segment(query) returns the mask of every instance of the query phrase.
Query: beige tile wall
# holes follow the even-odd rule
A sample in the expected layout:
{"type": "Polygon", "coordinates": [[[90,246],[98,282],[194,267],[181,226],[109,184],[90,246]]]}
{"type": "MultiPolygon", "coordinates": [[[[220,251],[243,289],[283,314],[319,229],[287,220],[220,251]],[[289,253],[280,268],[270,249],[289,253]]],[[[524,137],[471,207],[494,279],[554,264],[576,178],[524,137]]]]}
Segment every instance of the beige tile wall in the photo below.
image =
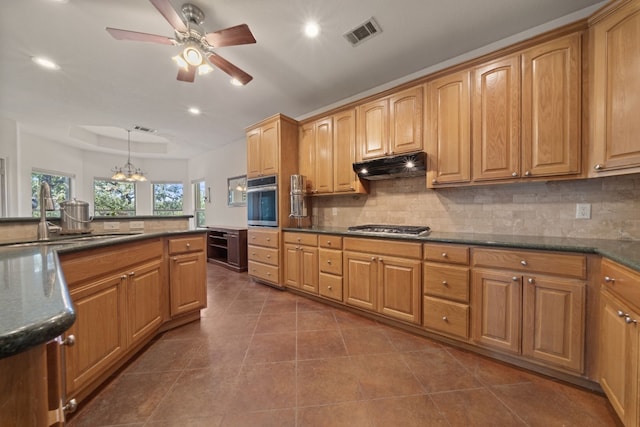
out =
{"type": "Polygon", "coordinates": [[[369,196],[340,196],[318,197],[313,199],[313,225],[342,227],[368,223],[429,225],[434,231],[490,233],[513,235],[532,235],[636,240],[640,240],[640,174],[582,180],[496,185],[432,190],[426,189],[425,178],[398,179],[372,182],[369,196]],[[575,219],[576,203],[590,203],[592,208],[592,219],[575,219]]]}

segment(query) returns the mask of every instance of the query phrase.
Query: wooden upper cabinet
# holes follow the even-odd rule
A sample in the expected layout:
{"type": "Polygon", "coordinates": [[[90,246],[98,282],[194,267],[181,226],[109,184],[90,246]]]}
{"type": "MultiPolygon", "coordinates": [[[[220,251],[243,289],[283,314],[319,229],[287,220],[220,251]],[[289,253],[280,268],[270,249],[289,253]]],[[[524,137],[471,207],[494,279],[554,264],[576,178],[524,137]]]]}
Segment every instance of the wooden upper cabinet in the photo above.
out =
{"type": "Polygon", "coordinates": [[[312,191],[315,185],[316,180],[315,171],[316,158],[315,141],[315,124],[312,123],[301,125],[299,135],[298,156],[299,166],[298,173],[306,177],[307,185],[307,191],[312,191]]]}
{"type": "Polygon", "coordinates": [[[350,109],[335,114],[333,124],[333,142],[334,164],[333,172],[334,174],[334,192],[355,192],[359,186],[359,181],[352,167],[353,164],[356,160],[356,118],[355,109],[350,109]]]}
{"type": "Polygon", "coordinates": [[[640,111],[640,69],[639,65],[640,51],[640,0],[614,2],[591,19],[590,38],[592,49],[590,53],[591,85],[590,104],[591,135],[589,165],[590,176],[606,175],[610,171],[614,174],[640,172],[640,111]]]}
{"type": "Polygon", "coordinates": [[[316,180],[314,184],[314,192],[321,193],[332,193],[334,189],[333,176],[334,161],[333,144],[333,119],[330,117],[315,122],[315,161],[316,159],[315,176],[316,180]]]}
{"type": "Polygon", "coordinates": [[[520,69],[519,56],[510,56],[473,69],[472,121],[473,125],[473,180],[478,181],[518,177],[520,173],[520,69]]]}
{"type": "Polygon", "coordinates": [[[445,76],[429,82],[427,86],[428,112],[427,117],[428,127],[427,148],[429,165],[427,175],[427,185],[431,188],[436,187],[441,184],[462,183],[469,182],[471,174],[470,165],[470,143],[470,71],[464,71],[445,76]]]}
{"type": "Polygon", "coordinates": [[[359,106],[357,130],[359,150],[358,160],[362,160],[398,154],[423,150],[422,133],[422,122],[423,90],[422,86],[416,86],[359,106]]]}
{"type": "Polygon", "coordinates": [[[279,171],[279,120],[272,120],[256,128],[249,130],[247,134],[247,176],[252,177],[277,174],[279,171]]]}
{"type": "Polygon", "coordinates": [[[539,45],[524,52],[521,57],[522,63],[522,169],[525,176],[548,176],[580,173],[581,145],[581,34],[578,33],[539,45]]]}

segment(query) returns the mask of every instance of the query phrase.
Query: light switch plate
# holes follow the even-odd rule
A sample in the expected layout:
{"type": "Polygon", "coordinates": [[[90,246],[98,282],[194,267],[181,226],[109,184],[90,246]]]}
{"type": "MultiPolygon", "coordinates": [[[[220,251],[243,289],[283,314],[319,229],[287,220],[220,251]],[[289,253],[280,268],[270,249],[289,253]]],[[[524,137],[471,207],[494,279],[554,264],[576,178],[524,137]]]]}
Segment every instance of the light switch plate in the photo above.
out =
{"type": "Polygon", "coordinates": [[[120,228],[120,223],[118,222],[113,222],[109,221],[104,223],[104,229],[107,230],[119,230],[120,228]]]}
{"type": "Polygon", "coordinates": [[[577,204],[576,205],[576,219],[590,219],[591,217],[591,204],[587,203],[579,203],[577,204]]]}

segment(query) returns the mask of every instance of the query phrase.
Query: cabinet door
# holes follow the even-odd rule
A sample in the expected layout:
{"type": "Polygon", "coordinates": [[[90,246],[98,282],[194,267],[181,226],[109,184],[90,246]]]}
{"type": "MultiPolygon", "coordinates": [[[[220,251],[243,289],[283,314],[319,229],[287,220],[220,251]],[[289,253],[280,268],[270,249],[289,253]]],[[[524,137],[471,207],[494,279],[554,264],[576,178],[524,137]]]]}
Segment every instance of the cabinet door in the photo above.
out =
{"type": "Polygon", "coordinates": [[[333,121],[331,117],[315,122],[315,172],[316,182],[313,187],[316,193],[333,193],[333,177],[334,173],[333,169],[334,165],[333,158],[333,121]]]}
{"type": "Polygon", "coordinates": [[[162,316],[162,289],[163,285],[162,274],[162,262],[160,260],[138,268],[128,273],[128,279],[126,283],[127,309],[128,308],[127,320],[128,326],[127,332],[128,344],[130,346],[135,344],[157,330],[163,321],[162,316]]]}
{"type": "Polygon", "coordinates": [[[292,244],[285,244],[284,249],[284,264],[285,268],[284,273],[284,279],[285,285],[298,288],[302,287],[300,282],[301,274],[301,267],[299,246],[292,244]]]}
{"type": "Polygon", "coordinates": [[[520,353],[521,331],[521,309],[522,295],[521,284],[522,280],[521,276],[510,274],[506,272],[486,270],[474,270],[472,278],[472,314],[473,318],[472,332],[473,340],[482,345],[514,353],[520,353]]]}
{"type": "Polygon", "coordinates": [[[227,233],[227,263],[236,266],[240,266],[240,238],[239,234],[233,233],[227,233]]]}
{"type": "Polygon", "coordinates": [[[370,102],[359,107],[358,112],[358,123],[357,125],[358,131],[359,159],[361,160],[385,156],[388,152],[389,124],[389,102],[386,98],[381,100],[370,102]]]}
{"type": "Polygon", "coordinates": [[[275,121],[265,125],[261,128],[260,147],[260,155],[261,175],[270,175],[277,174],[279,170],[279,155],[279,121],[275,121]]]}
{"type": "Polygon", "coordinates": [[[307,181],[307,191],[314,192],[316,183],[315,170],[316,157],[315,156],[315,127],[313,122],[300,127],[299,138],[298,156],[299,166],[298,170],[300,174],[305,176],[307,181]]]}
{"type": "Polygon", "coordinates": [[[352,252],[343,252],[344,296],[344,300],[347,304],[373,311],[377,309],[377,265],[376,258],[370,255],[352,252]]]}
{"type": "Polygon", "coordinates": [[[626,426],[638,426],[638,421],[638,325],[633,323],[629,324],[625,322],[625,314],[631,314],[626,307],[613,298],[607,292],[600,292],[600,345],[598,350],[600,363],[600,375],[599,382],[614,409],[626,426]]]}
{"type": "Polygon", "coordinates": [[[474,85],[472,101],[473,143],[473,181],[502,179],[518,177],[520,173],[520,70],[519,57],[515,55],[495,61],[475,69],[473,79],[474,85]]]}
{"type": "Polygon", "coordinates": [[[353,109],[334,114],[333,132],[334,176],[334,192],[350,192],[355,191],[356,176],[352,166],[356,158],[356,129],[355,110],[353,109]]]}
{"type": "Polygon", "coordinates": [[[300,250],[300,262],[301,268],[300,283],[303,290],[317,294],[318,292],[318,248],[304,247],[303,245],[300,250]]]}
{"type": "Polygon", "coordinates": [[[608,14],[601,20],[591,27],[592,53],[591,64],[593,69],[592,80],[591,112],[592,130],[592,153],[590,165],[594,174],[612,169],[621,169],[640,166],[640,119],[640,99],[637,95],[640,91],[640,75],[638,64],[640,56],[640,1],[630,1],[612,13],[608,14]]]}
{"type": "Polygon", "coordinates": [[[423,89],[421,85],[401,92],[389,98],[389,154],[398,154],[419,151],[423,149],[422,131],[423,111],[423,89]]]}
{"type": "Polygon", "coordinates": [[[537,359],[547,364],[551,364],[582,373],[583,369],[584,349],[585,293],[585,283],[580,281],[553,278],[535,277],[525,277],[523,303],[524,310],[523,325],[522,351],[523,355],[537,359]]]}
{"type": "Polygon", "coordinates": [[[170,268],[170,296],[171,302],[170,307],[172,316],[181,314],[206,307],[206,268],[204,252],[196,252],[171,257],[170,268]]]}
{"type": "Polygon", "coordinates": [[[259,176],[261,172],[261,163],[260,140],[260,128],[251,131],[247,133],[247,176],[250,178],[259,176]]]}
{"type": "Polygon", "coordinates": [[[421,262],[418,260],[410,260],[401,258],[389,257],[380,257],[378,260],[379,278],[378,283],[379,297],[379,312],[394,318],[417,324],[421,324],[421,315],[420,311],[421,301],[421,262]]]}
{"type": "Polygon", "coordinates": [[[66,396],[71,399],[75,391],[99,377],[107,368],[118,360],[126,349],[126,317],[124,285],[126,278],[119,275],[114,275],[92,283],[75,286],[70,292],[76,314],[76,321],[65,335],[74,335],[76,339],[75,345],[65,347],[66,381],[66,396]]]}
{"type": "Polygon", "coordinates": [[[522,128],[523,170],[525,176],[541,176],[575,174],[580,172],[581,134],[580,130],[581,118],[581,34],[573,35],[542,44],[524,52],[522,56],[522,128]]]}
{"type": "Polygon", "coordinates": [[[468,70],[443,77],[428,83],[427,90],[429,104],[428,123],[429,133],[428,144],[429,150],[428,186],[433,187],[441,184],[469,182],[471,174],[470,163],[471,159],[470,148],[471,141],[470,136],[470,74],[468,70]]]}

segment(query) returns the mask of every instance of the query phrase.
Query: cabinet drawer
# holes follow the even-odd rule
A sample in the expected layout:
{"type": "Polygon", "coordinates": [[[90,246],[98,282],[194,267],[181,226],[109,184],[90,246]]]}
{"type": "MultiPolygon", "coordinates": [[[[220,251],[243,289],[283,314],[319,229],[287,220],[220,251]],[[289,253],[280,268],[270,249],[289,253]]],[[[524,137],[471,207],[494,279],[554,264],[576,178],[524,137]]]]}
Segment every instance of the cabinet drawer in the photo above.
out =
{"type": "Polygon", "coordinates": [[[427,261],[451,263],[469,265],[469,248],[465,246],[440,244],[424,244],[424,255],[423,259],[427,261]]]}
{"type": "Polygon", "coordinates": [[[629,304],[636,310],[640,310],[640,274],[607,259],[603,259],[601,269],[601,286],[614,294],[622,298],[625,302],[629,304]]]}
{"type": "Polygon", "coordinates": [[[396,257],[421,259],[422,248],[420,243],[415,243],[387,240],[366,239],[358,238],[343,238],[344,250],[367,253],[373,253],[381,255],[398,256],[396,257]]]}
{"type": "Polygon", "coordinates": [[[272,265],[277,266],[279,265],[279,254],[278,249],[274,249],[248,245],[248,260],[272,265]]]}
{"type": "Polygon", "coordinates": [[[248,243],[251,245],[266,246],[264,247],[278,248],[279,246],[278,232],[270,230],[260,230],[250,229],[248,232],[248,243]]]}
{"type": "Polygon", "coordinates": [[[341,276],[337,276],[323,273],[319,273],[319,295],[330,298],[338,301],[342,301],[343,297],[343,280],[341,276]]]}
{"type": "Polygon", "coordinates": [[[423,318],[425,328],[431,329],[443,333],[468,339],[469,337],[469,306],[467,305],[424,296],[423,318]]]}
{"type": "Polygon", "coordinates": [[[525,251],[523,250],[502,250],[475,248],[472,252],[472,262],[475,267],[490,267],[521,271],[526,272],[535,272],[553,275],[579,278],[586,279],[586,256],[552,252],[525,251]]]}
{"type": "Polygon", "coordinates": [[[465,267],[461,267],[438,264],[424,263],[424,294],[469,303],[469,269],[465,267]]]}
{"type": "Polygon", "coordinates": [[[318,237],[316,234],[306,233],[295,233],[288,232],[284,233],[284,243],[288,243],[297,244],[311,246],[317,246],[318,242],[318,237]]]}
{"type": "Polygon", "coordinates": [[[320,248],[342,249],[342,237],[338,236],[326,235],[318,235],[318,241],[320,248]]]}
{"type": "Polygon", "coordinates": [[[198,236],[179,238],[172,238],[168,240],[169,246],[169,254],[171,255],[190,252],[200,251],[204,251],[205,245],[204,233],[202,236],[198,236]]]}
{"type": "Polygon", "coordinates": [[[279,267],[275,266],[264,264],[252,261],[248,261],[248,271],[250,275],[260,279],[275,283],[278,283],[279,279],[279,267]]]}
{"type": "Polygon", "coordinates": [[[343,268],[342,261],[342,251],[338,250],[326,249],[319,249],[319,261],[320,271],[323,272],[336,275],[342,275],[343,268]]]}

